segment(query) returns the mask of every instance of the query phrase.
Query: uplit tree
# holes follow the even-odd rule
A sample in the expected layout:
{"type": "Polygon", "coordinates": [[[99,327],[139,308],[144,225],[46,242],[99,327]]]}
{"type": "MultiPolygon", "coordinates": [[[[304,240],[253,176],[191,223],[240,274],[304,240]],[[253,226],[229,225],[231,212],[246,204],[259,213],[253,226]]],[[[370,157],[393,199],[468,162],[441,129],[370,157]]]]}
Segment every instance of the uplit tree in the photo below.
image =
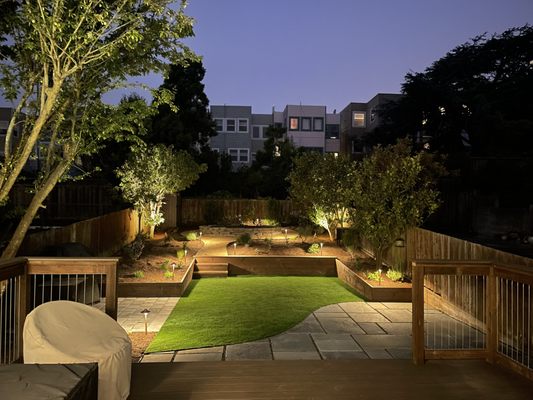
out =
{"type": "Polygon", "coordinates": [[[161,145],[133,148],[130,157],[122,167],[116,171],[120,181],[119,187],[125,200],[133,204],[136,210],[144,217],[144,221],[150,226],[150,238],[154,235],[155,227],[165,221],[160,210],[166,195],[180,192],[193,184],[206,169],[205,165],[197,165],[191,155],[185,151],[174,152],[172,148],[161,145]]]}
{"type": "MultiPolygon", "coordinates": [[[[0,85],[6,98],[16,104],[12,118],[8,126],[4,144],[4,158],[0,165],[0,204],[5,203],[13,186],[36,147],[40,146],[46,160],[35,182],[35,195],[1,257],[14,257],[31,222],[45,199],[59,180],[64,178],[79,155],[97,151],[100,142],[116,135],[121,138],[125,132],[136,133],[143,129],[142,122],[150,110],[139,102],[127,110],[124,105],[108,106],[101,102],[101,95],[124,85],[126,76],[138,76],[153,72],[165,72],[168,61],[177,65],[193,55],[182,43],[180,39],[192,35],[192,20],[184,14],[185,1],[175,11],[168,0],[121,0],[112,2],[101,0],[50,0],[21,2],[4,26],[12,41],[9,51],[3,51],[0,67],[1,76],[0,85]],[[19,135],[15,138],[15,128],[20,124],[19,135]]],[[[156,106],[169,98],[167,92],[154,93],[156,106]]]]}
{"type": "Polygon", "coordinates": [[[354,227],[362,236],[368,240],[373,248],[377,268],[381,268],[384,253],[391,247],[394,241],[404,233],[407,228],[418,226],[438,207],[438,192],[435,188],[435,182],[436,174],[442,173],[442,168],[439,163],[426,153],[411,154],[411,145],[409,141],[403,140],[394,145],[383,147],[377,146],[371,154],[362,161],[357,169],[357,179],[354,185],[350,188],[354,206],[351,210],[354,227]]]}
{"type": "Polygon", "coordinates": [[[351,198],[351,190],[356,181],[355,164],[347,158],[330,153],[322,154],[315,152],[307,152],[294,159],[294,167],[287,178],[290,182],[290,195],[307,213],[312,221],[326,229],[331,239],[333,239],[333,232],[337,226],[343,226],[347,221],[351,198]]]}

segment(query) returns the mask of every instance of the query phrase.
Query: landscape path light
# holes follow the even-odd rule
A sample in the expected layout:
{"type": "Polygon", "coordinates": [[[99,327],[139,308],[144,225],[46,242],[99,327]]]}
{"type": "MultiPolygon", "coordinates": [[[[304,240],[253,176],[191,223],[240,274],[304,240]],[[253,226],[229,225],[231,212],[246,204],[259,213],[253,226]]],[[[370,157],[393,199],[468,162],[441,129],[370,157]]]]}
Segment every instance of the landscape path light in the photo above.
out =
{"type": "Polygon", "coordinates": [[[320,246],[320,254],[322,255],[323,244],[321,241],[320,246]]]}
{"type": "Polygon", "coordinates": [[[176,264],[174,261],[171,265],[172,269],[172,275],[174,276],[176,265],[176,264]]]}
{"type": "Polygon", "coordinates": [[[233,244],[234,251],[234,255],[236,255],[236,250],[237,244],[235,241],[233,244]]]}
{"type": "Polygon", "coordinates": [[[148,315],[150,312],[151,311],[146,308],[140,312],[144,315],[144,322],[145,330],[145,334],[147,334],[147,321],[148,315]]]}
{"type": "Polygon", "coordinates": [[[378,281],[379,285],[381,285],[381,281],[382,275],[381,277],[382,271],[380,267],[378,270],[378,281]]]}

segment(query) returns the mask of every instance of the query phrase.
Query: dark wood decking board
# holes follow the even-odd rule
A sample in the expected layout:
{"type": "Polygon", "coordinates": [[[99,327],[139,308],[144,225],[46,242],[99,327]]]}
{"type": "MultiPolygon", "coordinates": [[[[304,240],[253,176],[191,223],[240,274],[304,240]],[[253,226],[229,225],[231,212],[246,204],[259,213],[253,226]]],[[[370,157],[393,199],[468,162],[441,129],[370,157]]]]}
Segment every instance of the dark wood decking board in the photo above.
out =
{"type": "Polygon", "coordinates": [[[510,400],[533,399],[533,383],[513,373],[480,361],[432,361],[422,366],[414,366],[410,360],[326,360],[322,361],[248,361],[157,363],[136,364],[132,365],[132,382],[130,400],[227,399],[335,399],[440,400],[464,399],[469,400],[510,400]]]}

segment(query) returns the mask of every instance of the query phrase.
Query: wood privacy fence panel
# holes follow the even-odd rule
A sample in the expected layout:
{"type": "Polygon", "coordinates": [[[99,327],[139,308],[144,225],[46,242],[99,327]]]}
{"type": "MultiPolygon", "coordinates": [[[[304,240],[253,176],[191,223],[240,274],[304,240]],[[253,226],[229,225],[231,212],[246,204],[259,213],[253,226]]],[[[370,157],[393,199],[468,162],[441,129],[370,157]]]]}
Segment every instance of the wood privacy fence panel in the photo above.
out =
{"type": "Polygon", "coordinates": [[[240,216],[242,220],[267,219],[273,219],[279,222],[286,222],[291,220],[298,212],[293,207],[292,201],[288,200],[265,200],[243,199],[181,199],[178,208],[180,211],[180,215],[178,223],[185,225],[216,224],[228,224],[238,222],[240,216]]]}
{"type": "Polygon", "coordinates": [[[413,259],[414,260],[484,260],[499,264],[533,267],[533,259],[516,255],[464,240],[420,228],[408,229],[406,237],[406,255],[409,267],[413,259]]]}
{"type": "Polygon", "coordinates": [[[115,212],[59,228],[53,228],[45,231],[28,234],[24,240],[19,253],[21,255],[38,255],[47,247],[69,242],[78,242],[88,247],[97,256],[103,256],[113,254],[124,245],[131,242],[135,237],[139,231],[139,218],[137,212],[131,209],[127,209],[121,211],[115,212]]]}

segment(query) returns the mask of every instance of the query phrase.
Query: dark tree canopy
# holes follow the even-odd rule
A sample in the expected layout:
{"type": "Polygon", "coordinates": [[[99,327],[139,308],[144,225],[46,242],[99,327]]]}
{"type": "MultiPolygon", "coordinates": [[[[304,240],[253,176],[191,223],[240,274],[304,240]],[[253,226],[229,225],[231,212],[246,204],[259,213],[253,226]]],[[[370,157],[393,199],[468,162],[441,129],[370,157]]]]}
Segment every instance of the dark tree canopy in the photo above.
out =
{"type": "Polygon", "coordinates": [[[183,65],[171,65],[169,74],[161,87],[170,90],[174,95],[172,102],[176,109],[171,109],[170,105],[162,105],[158,108],[158,112],[153,118],[149,136],[146,140],[153,143],[162,143],[173,146],[177,149],[186,150],[191,152],[196,151],[200,148],[205,150],[209,137],[216,135],[215,127],[208,110],[209,101],[204,91],[204,85],[202,81],[205,75],[205,70],[200,60],[183,65]]]}
{"type": "Polygon", "coordinates": [[[434,63],[422,73],[407,73],[402,89],[404,96],[395,108],[388,110],[387,116],[393,123],[386,133],[380,132],[389,141],[394,137],[410,136],[414,137],[431,136],[433,149],[449,154],[467,151],[479,156],[520,156],[533,154],[533,99],[531,95],[533,88],[533,27],[527,25],[520,28],[512,28],[499,35],[481,35],[455,48],[434,63]],[[467,132],[471,147],[463,145],[461,132],[467,132]]]}

